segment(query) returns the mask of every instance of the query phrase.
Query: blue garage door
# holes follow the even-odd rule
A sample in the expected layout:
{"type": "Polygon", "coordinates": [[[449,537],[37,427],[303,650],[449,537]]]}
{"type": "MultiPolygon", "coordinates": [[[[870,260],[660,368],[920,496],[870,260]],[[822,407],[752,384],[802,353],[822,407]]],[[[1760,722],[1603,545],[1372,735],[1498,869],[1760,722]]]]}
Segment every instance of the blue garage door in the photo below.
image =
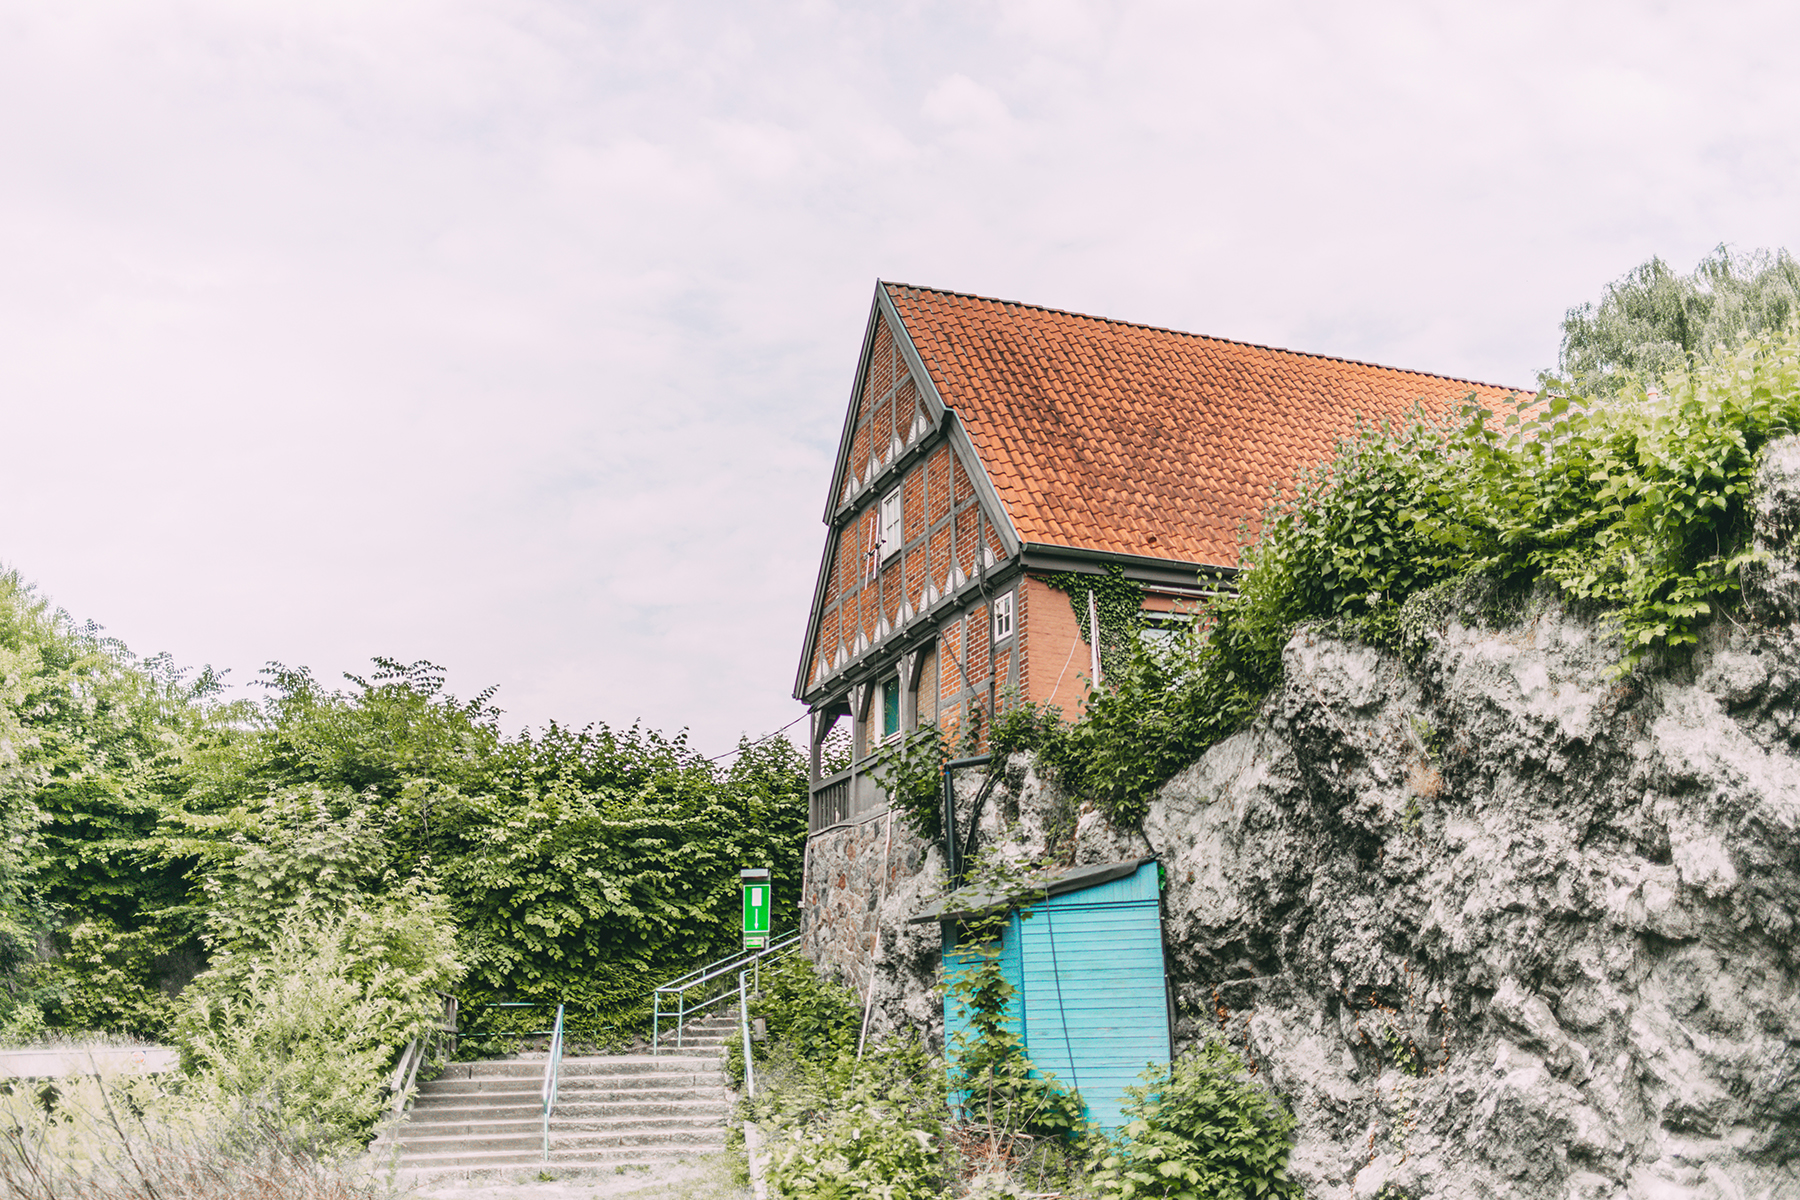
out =
{"type": "MultiPolygon", "coordinates": [[[[1022,1023],[1024,1043],[1035,1066],[1081,1092],[1091,1120],[1110,1131],[1122,1125],[1123,1090],[1151,1063],[1169,1063],[1170,1035],[1158,892],[1158,866],[1150,861],[1125,878],[1054,896],[1033,906],[1023,921],[1015,913],[1002,936],[1002,973],[1018,992],[1008,1017],[1022,1023]]],[[[952,997],[946,1004],[946,1027],[949,1038],[968,1027],[966,1017],[952,997]]],[[[953,973],[968,957],[947,946],[946,968],[953,973]]]]}

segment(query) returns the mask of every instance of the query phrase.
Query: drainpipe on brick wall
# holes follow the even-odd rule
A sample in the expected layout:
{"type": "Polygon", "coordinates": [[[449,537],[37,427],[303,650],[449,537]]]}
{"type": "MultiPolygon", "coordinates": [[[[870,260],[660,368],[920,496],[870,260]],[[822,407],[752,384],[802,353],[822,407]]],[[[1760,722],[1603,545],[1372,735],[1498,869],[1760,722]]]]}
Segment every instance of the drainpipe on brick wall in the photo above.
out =
{"type": "Polygon", "coordinates": [[[1092,678],[1094,688],[1098,689],[1102,682],[1102,670],[1099,646],[1100,631],[1097,616],[1097,607],[1094,590],[1088,589],[1088,606],[1092,678]]]}

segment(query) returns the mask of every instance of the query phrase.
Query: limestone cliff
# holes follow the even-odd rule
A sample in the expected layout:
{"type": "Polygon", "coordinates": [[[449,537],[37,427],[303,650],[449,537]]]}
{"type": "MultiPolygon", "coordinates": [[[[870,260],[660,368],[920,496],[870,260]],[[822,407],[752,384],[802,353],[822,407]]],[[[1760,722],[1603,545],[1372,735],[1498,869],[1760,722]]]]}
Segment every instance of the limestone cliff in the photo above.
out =
{"type": "MultiPolygon", "coordinates": [[[[1165,937],[1179,1004],[1178,1041],[1224,1035],[1292,1106],[1300,1124],[1292,1168],[1312,1196],[1717,1198],[1800,1197],[1800,641],[1800,580],[1789,540],[1800,530],[1800,448],[1790,441],[1767,456],[1757,534],[1771,557],[1746,582],[1747,614],[1717,623],[1692,655],[1618,675],[1619,650],[1600,622],[1542,595],[1500,617],[1478,589],[1410,606],[1405,655],[1303,630],[1286,646],[1285,683],[1254,722],[1160,789],[1141,831],[1112,831],[1095,812],[1082,812],[1072,840],[1049,836],[1061,798],[1038,782],[1022,756],[982,814],[988,835],[1091,862],[1152,850],[1166,865],[1165,937]]],[[[832,942],[824,917],[813,921],[815,952],[867,983],[869,934],[882,930],[877,995],[881,1023],[928,1023],[935,931],[902,924],[936,880],[936,857],[903,832],[885,895],[858,891],[840,870],[840,909],[860,908],[856,935],[832,942]]]]}

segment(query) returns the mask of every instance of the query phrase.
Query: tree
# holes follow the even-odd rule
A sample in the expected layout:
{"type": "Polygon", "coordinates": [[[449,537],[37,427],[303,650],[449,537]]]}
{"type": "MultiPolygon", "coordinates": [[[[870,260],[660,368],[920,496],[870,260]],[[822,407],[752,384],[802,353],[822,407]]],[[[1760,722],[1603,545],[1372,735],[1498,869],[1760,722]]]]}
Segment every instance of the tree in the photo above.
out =
{"type": "Polygon", "coordinates": [[[1691,369],[1699,356],[1721,343],[1731,343],[1741,334],[1777,333],[1800,314],[1800,263],[1784,249],[1734,254],[1723,243],[1699,262],[1692,274],[1680,275],[1659,258],[1653,258],[1607,286],[1601,301],[1570,308],[1563,323],[1561,370],[1591,394],[1615,395],[1632,379],[1655,381],[1670,371],[1691,369]]]}

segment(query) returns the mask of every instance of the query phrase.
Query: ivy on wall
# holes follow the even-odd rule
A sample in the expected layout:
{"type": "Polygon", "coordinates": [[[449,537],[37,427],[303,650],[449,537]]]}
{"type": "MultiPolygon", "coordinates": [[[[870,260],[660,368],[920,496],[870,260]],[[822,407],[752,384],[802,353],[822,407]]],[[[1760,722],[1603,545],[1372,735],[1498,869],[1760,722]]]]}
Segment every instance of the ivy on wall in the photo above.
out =
{"type": "Polygon", "coordinates": [[[1143,589],[1125,577],[1117,564],[1107,564],[1103,574],[1060,572],[1036,577],[1049,586],[1065,593],[1068,598],[1083,639],[1090,645],[1096,644],[1089,626],[1088,595],[1092,592],[1100,628],[1098,645],[1103,675],[1112,675],[1126,667],[1144,622],[1142,613],[1143,589]]]}

